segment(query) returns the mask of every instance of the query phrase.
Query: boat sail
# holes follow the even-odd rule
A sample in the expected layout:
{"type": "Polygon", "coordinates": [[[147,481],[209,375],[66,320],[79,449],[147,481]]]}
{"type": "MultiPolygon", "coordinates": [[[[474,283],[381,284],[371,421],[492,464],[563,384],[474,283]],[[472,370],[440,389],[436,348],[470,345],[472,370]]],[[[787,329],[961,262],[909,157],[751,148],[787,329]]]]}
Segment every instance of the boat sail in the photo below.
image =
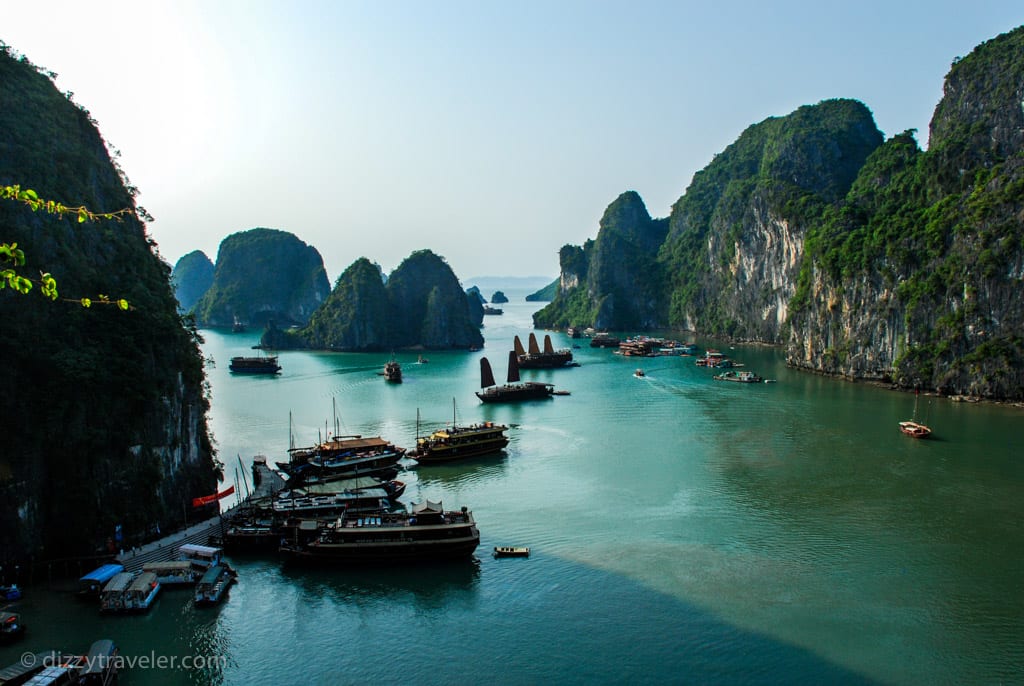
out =
{"type": "Polygon", "coordinates": [[[530,381],[520,381],[518,361],[515,350],[509,352],[507,383],[499,386],[495,382],[490,364],[486,357],[482,357],[480,361],[481,373],[481,390],[475,393],[481,401],[487,403],[510,402],[547,398],[552,396],[554,392],[554,384],[530,381]]]}
{"type": "Polygon", "coordinates": [[[917,421],[918,403],[920,394],[919,389],[915,389],[915,401],[914,412],[911,420],[903,421],[899,422],[899,430],[903,433],[914,438],[925,438],[931,435],[932,431],[930,427],[917,421]]]}

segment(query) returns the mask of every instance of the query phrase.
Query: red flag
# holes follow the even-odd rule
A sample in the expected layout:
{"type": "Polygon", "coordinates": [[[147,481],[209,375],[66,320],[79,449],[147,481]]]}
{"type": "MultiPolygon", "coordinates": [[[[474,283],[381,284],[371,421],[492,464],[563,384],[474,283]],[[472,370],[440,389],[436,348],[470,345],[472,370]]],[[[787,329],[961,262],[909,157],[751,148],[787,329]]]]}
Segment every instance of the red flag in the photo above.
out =
{"type": "Polygon", "coordinates": [[[215,502],[218,500],[234,493],[235,489],[233,485],[218,493],[212,495],[194,498],[192,502],[193,507],[196,508],[215,502]]]}

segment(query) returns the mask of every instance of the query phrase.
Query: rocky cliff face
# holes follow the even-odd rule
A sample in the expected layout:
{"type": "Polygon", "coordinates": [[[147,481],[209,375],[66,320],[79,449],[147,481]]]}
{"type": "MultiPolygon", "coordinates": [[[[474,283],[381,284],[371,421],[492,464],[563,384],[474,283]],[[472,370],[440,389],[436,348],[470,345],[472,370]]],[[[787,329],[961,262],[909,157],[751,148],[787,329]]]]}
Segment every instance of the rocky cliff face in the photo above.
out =
{"type": "Polygon", "coordinates": [[[890,379],[901,386],[1001,399],[1024,398],[1024,306],[1019,295],[1024,284],[1024,111],[1024,28],[985,43],[952,67],[933,119],[929,152],[919,152],[906,134],[891,139],[862,170],[844,206],[846,221],[827,218],[802,272],[809,294],[793,317],[788,349],[792,365],[858,378],[890,379]]]}
{"type": "Polygon", "coordinates": [[[293,348],[357,351],[385,351],[403,348],[458,349],[483,346],[483,338],[478,329],[483,307],[475,294],[464,292],[454,274],[444,260],[426,249],[414,253],[393,271],[385,283],[381,270],[363,257],[342,273],[331,295],[313,315],[309,325],[300,331],[286,332],[275,328],[266,332],[260,342],[264,347],[280,349],[293,348]]]}
{"type": "Polygon", "coordinates": [[[183,313],[190,312],[198,301],[212,285],[214,277],[214,264],[202,251],[196,250],[181,257],[175,265],[171,274],[171,284],[179,304],[179,311],[183,313]]]}
{"type": "Polygon", "coordinates": [[[263,228],[256,228],[227,236],[219,247],[213,283],[195,306],[196,320],[201,327],[230,327],[237,319],[246,325],[261,327],[272,321],[279,326],[305,325],[315,310],[324,302],[331,290],[321,256],[315,248],[306,244],[289,232],[263,228]]]}
{"type": "MultiPolygon", "coordinates": [[[[649,328],[686,329],[706,335],[786,345],[791,365],[855,379],[876,379],[948,393],[1019,399],[1024,397],[1024,307],[1020,298],[1024,253],[1024,27],[990,40],[952,67],[933,120],[929,150],[922,153],[911,131],[883,141],[868,108],[853,100],[832,100],[753,125],[699,173],[673,208],[655,268],[644,262],[642,245],[620,229],[630,221],[603,222],[596,241],[583,247],[562,248],[560,289],[554,301],[534,317],[537,326],[589,325],[633,328],[612,311],[623,309],[649,328]]],[[[622,197],[608,209],[635,208],[637,200],[622,197]]],[[[642,214],[632,213],[637,226],[646,224],[642,214]]]]}
{"type": "MultiPolygon", "coordinates": [[[[86,222],[35,212],[14,202],[0,201],[0,242],[17,242],[26,254],[25,274],[53,273],[62,298],[127,298],[133,310],[93,304],[89,310],[74,302],[45,300],[35,292],[25,296],[0,290],[0,317],[4,322],[0,356],[4,363],[5,391],[0,398],[0,423],[5,440],[0,466],[0,559],[92,554],[119,525],[129,539],[160,523],[166,527],[183,518],[181,503],[216,488],[215,464],[206,422],[202,359],[195,337],[181,323],[169,282],[169,269],[155,253],[142,223],[137,220],[86,222]]],[[[134,206],[133,198],[88,113],[60,94],[49,78],[24,59],[15,59],[5,47],[0,55],[0,183],[32,188],[42,197],[105,212],[134,206]]]]}

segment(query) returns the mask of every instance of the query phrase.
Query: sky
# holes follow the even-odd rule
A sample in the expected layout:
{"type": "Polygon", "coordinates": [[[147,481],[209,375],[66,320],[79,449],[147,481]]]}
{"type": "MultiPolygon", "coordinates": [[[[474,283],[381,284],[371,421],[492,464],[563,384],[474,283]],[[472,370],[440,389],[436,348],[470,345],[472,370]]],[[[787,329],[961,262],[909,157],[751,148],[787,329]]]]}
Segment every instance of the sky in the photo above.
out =
{"type": "Polygon", "coordinates": [[[182,255],[200,249],[215,261],[220,241],[234,233],[261,226],[288,231],[320,251],[331,283],[355,260],[364,256],[390,272],[415,250],[428,248],[445,259],[465,285],[474,275],[557,277],[559,248],[595,238],[604,209],[624,191],[638,191],[652,216],[666,218],[695,175],[752,124],[831,98],[854,98],[867,105],[886,138],[916,128],[920,145],[927,148],[928,126],[950,65],[982,42],[1024,24],[1024,3],[994,0],[914,2],[750,2],[632,1],[296,0],[286,3],[261,0],[38,0],[5,6],[0,17],[0,39],[35,64],[58,74],[55,84],[90,112],[154,221],[148,227],[162,257],[173,265],[182,255]]]}

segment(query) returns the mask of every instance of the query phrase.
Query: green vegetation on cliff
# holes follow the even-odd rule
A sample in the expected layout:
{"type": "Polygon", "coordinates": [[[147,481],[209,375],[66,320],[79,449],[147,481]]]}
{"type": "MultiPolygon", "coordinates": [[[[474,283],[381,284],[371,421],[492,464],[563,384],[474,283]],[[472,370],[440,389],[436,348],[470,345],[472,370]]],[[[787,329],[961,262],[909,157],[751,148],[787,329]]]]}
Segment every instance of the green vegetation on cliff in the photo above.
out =
{"type": "Polygon", "coordinates": [[[668,220],[651,218],[640,196],[633,190],[619,196],[606,210],[601,220],[597,239],[583,247],[565,246],[560,250],[561,282],[577,284],[564,292],[559,291],[552,302],[533,316],[535,325],[546,328],[562,328],[568,326],[593,326],[606,329],[648,328],[658,326],[663,289],[661,265],[657,261],[658,250],[664,240],[668,227],[668,220]]]}
{"type": "MultiPolygon", "coordinates": [[[[850,283],[876,282],[882,291],[891,293],[885,307],[900,313],[899,327],[904,333],[892,345],[892,379],[901,385],[1000,398],[1024,398],[1024,309],[1019,296],[1024,267],[1024,229],[1020,220],[1024,199],[1024,123],[1019,92],[1007,85],[1024,81],[1024,28],[990,40],[953,66],[946,80],[945,95],[934,113],[929,151],[921,152],[909,131],[894,137],[869,158],[840,208],[827,212],[808,233],[804,262],[793,304],[793,323],[797,328],[828,317],[813,296],[814,288],[837,291],[850,283]]],[[[838,349],[854,349],[858,343],[855,330],[833,341],[838,349]]]]}
{"type": "Polygon", "coordinates": [[[214,265],[202,251],[196,250],[181,257],[175,265],[171,274],[171,284],[179,304],[179,310],[184,313],[192,310],[196,303],[207,291],[213,283],[214,275],[214,265]]]}
{"type": "Polygon", "coordinates": [[[543,288],[528,295],[524,298],[528,302],[551,302],[556,296],[559,289],[560,279],[557,278],[543,288]]]}
{"type": "Polygon", "coordinates": [[[361,257],[340,276],[331,295],[313,315],[308,326],[298,331],[284,332],[278,329],[266,331],[261,341],[262,346],[275,349],[308,348],[327,350],[376,351],[420,347],[431,349],[464,349],[483,345],[473,306],[482,313],[482,307],[474,294],[464,292],[451,269],[443,259],[428,250],[420,250],[412,254],[395,269],[385,283],[380,268],[361,257]]]}
{"type": "Polygon", "coordinates": [[[653,269],[636,227],[646,225],[642,214],[621,213],[639,202],[626,194],[610,205],[595,240],[582,247],[565,246],[560,253],[561,275],[557,297],[534,317],[538,326],[588,325],[625,329],[622,302],[633,321],[648,322],[647,328],[687,329],[708,335],[786,344],[790,364],[850,378],[878,379],[945,392],[1018,399],[1024,397],[1024,304],[1019,297],[1024,271],[1024,113],[1020,84],[1024,82],[1024,31],[1024,26],[987,42],[952,66],[932,121],[928,152],[922,152],[910,130],[884,141],[867,107],[854,100],[830,100],[752,125],[699,173],[673,207],[653,269]]]}
{"type": "Polygon", "coordinates": [[[283,326],[305,324],[328,295],[330,288],[322,258],[315,248],[306,244],[289,232],[264,228],[255,228],[228,236],[219,245],[214,281],[208,290],[196,304],[194,311],[198,324],[203,327],[229,327],[238,319],[244,324],[262,326],[271,321],[283,326]]]}
{"type": "MultiPolygon", "coordinates": [[[[127,537],[139,535],[158,523],[167,526],[182,518],[181,502],[212,491],[216,482],[216,467],[207,429],[202,360],[196,332],[183,327],[169,283],[169,272],[138,219],[81,223],[70,217],[60,219],[10,202],[0,204],[1,241],[19,244],[26,252],[26,271],[51,271],[65,293],[106,294],[130,301],[132,311],[25,300],[9,290],[0,292],[0,314],[5,326],[0,342],[7,391],[0,400],[6,444],[0,463],[0,558],[66,556],[93,552],[121,523],[127,537]]],[[[91,116],[56,90],[51,80],[28,61],[0,45],[0,183],[34,188],[40,195],[101,210],[134,207],[134,192],[112,160],[91,116]]]]}
{"type": "Polygon", "coordinates": [[[670,281],[667,326],[699,328],[705,334],[756,338],[756,328],[733,306],[742,284],[736,282],[734,266],[753,226],[768,224],[772,216],[788,223],[792,229],[811,224],[828,208],[843,198],[867,157],[883,142],[868,108],[854,100],[828,100],[813,106],[804,106],[785,117],[771,118],[750,127],[695,177],[684,195],[673,206],[668,237],[659,256],[670,281]]]}

